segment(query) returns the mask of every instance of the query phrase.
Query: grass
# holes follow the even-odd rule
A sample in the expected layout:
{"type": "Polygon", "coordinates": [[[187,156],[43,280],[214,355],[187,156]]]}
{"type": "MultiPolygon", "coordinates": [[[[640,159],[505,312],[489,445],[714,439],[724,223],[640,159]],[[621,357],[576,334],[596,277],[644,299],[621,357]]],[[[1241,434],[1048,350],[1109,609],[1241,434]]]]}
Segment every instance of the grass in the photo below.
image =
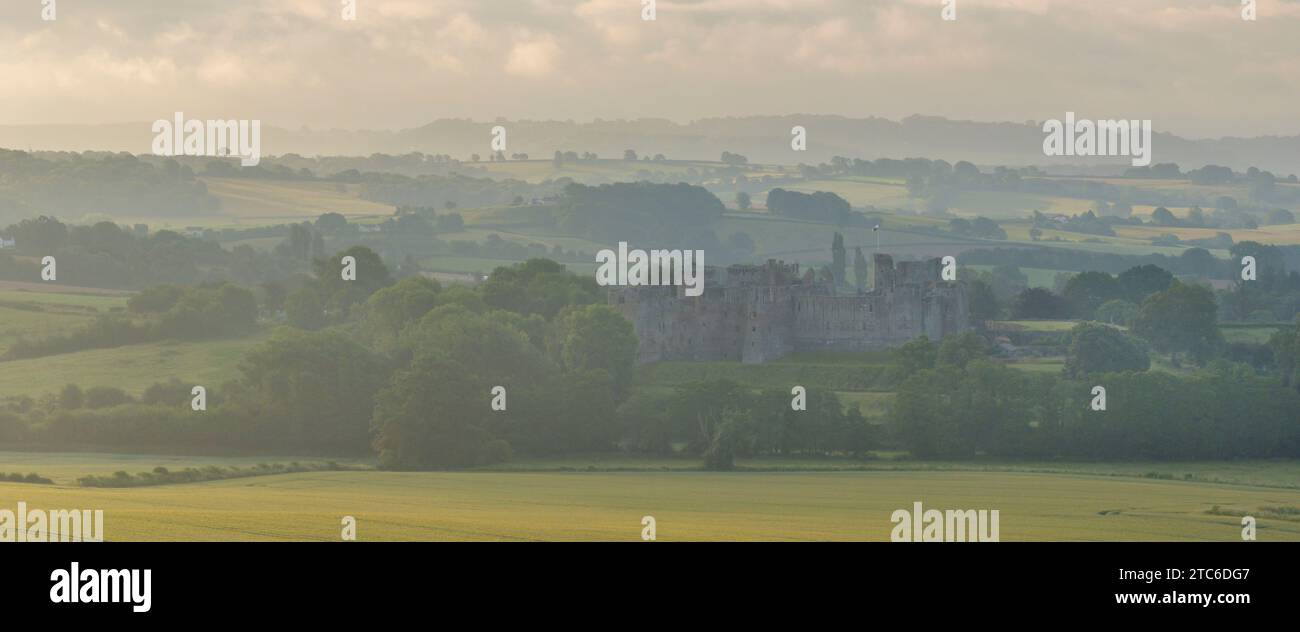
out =
{"type": "Polygon", "coordinates": [[[1231,343],[1266,344],[1274,333],[1291,325],[1247,324],[1220,324],[1220,331],[1225,341],[1231,343]]]}
{"type": "Polygon", "coordinates": [[[83,293],[67,293],[54,291],[48,292],[35,292],[18,289],[0,289],[0,303],[23,303],[42,308],[75,308],[85,311],[100,311],[104,312],[125,308],[128,297],[123,295],[89,294],[83,293]]]}
{"type": "Polygon", "coordinates": [[[156,382],[165,382],[173,377],[214,388],[238,375],[238,362],[252,348],[263,340],[264,336],[253,336],[241,339],[194,342],[163,342],[78,352],[38,358],[0,362],[0,393],[7,395],[27,395],[35,397],[47,393],[56,392],[68,383],[76,383],[84,389],[96,386],[118,387],[136,396],[156,382]]]}
{"type": "Polygon", "coordinates": [[[1021,370],[1034,372],[1060,374],[1063,370],[1065,365],[1064,361],[1058,358],[1043,358],[1039,359],[1033,359],[1016,361],[1007,363],[1008,367],[1021,370]]]}
{"type": "Polygon", "coordinates": [[[16,341],[64,334],[91,323],[97,315],[124,309],[127,299],[122,296],[114,296],[79,294],[67,294],[0,289],[0,354],[16,341]]]}
{"type": "Polygon", "coordinates": [[[355,516],[360,540],[640,540],[642,516],[655,516],[658,540],[887,540],[892,528],[890,513],[920,500],[928,508],[999,509],[1001,540],[1189,540],[1240,541],[1239,512],[1259,513],[1259,540],[1300,540],[1300,522],[1271,518],[1265,508],[1300,506],[1300,491],[1166,480],[1073,474],[967,471],[916,471],[719,473],[669,472],[476,472],[448,473],[314,472],[129,489],[105,489],[0,483],[0,496],[36,508],[103,509],[105,540],[339,540],[343,516],[355,516]]]}
{"type": "Polygon", "coordinates": [[[357,186],[328,182],[262,180],[239,178],[219,178],[203,177],[202,181],[207,185],[209,192],[220,200],[222,214],[243,219],[282,219],[288,221],[315,218],[326,212],[336,212],[347,216],[392,215],[393,206],[360,199],[357,186]]]}
{"type": "Polygon", "coordinates": [[[998,321],[998,324],[1005,325],[1010,325],[1020,329],[1031,331],[1050,332],[1062,332],[1071,330],[1080,323],[1075,321],[1047,320],[1009,320],[1007,321],[998,321]]]}

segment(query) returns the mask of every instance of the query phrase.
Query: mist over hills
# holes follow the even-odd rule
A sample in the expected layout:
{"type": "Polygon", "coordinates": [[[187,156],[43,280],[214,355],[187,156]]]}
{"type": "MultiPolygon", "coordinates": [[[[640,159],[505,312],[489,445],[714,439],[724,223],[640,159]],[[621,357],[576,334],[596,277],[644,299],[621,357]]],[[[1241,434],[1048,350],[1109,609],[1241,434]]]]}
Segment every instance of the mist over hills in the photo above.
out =
{"type": "MultiPolygon", "coordinates": [[[[597,153],[601,158],[618,158],[629,148],[643,156],[661,154],[671,160],[718,160],[722,151],[738,152],[752,162],[781,164],[820,163],[837,156],[866,159],[920,157],[951,161],[966,160],[980,165],[1039,166],[1056,173],[1083,172],[1118,173],[1129,165],[1129,158],[1046,157],[1042,152],[1042,122],[977,122],[916,115],[900,120],[798,114],[794,115],[708,118],[682,124],[664,119],[565,121],[439,119],[420,127],[398,130],[286,129],[263,121],[262,155],[356,155],[409,153],[446,154],[465,160],[475,153],[487,159],[492,128],[498,124],[507,128],[508,154],[523,153],[533,159],[548,158],[557,150],[597,153]],[[808,129],[808,151],[796,152],[790,148],[791,128],[798,124],[808,129]]],[[[1192,139],[1155,131],[1152,163],[1174,162],[1186,169],[1215,163],[1241,171],[1253,166],[1283,175],[1300,172],[1300,136],[1192,139]]],[[[22,150],[101,150],[149,153],[153,136],[149,122],[102,125],[0,125],[0,147],[22,150]]],[[[207,118],[187,112],[186,117],[207,118]]]]}

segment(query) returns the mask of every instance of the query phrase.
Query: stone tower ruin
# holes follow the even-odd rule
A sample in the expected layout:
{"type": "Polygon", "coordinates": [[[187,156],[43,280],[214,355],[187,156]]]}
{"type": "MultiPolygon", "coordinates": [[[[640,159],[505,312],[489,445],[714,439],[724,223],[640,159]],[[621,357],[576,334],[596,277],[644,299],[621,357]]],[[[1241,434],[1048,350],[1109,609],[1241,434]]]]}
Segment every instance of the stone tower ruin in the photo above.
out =
{"type": "Polygon", "coordinates": [[[811,269],[800,275],[799,265],[770,260],[761,265],[732,265],[723,270],[713,267],[706,268],[703,295],[687,298],[679,286],[609,288],[608,299],[633,325],[639,340],[638,363],[674,360],[766,362],[800,351],[863,351],[894,347],[925,334],[933,341],[969,329],[968,298],[964,283],[941,281],[939,259],[895,264],[890,255],[877,254],[874,258],[873,289],[838,295],[832,283],[817,281],[811,269]]]}

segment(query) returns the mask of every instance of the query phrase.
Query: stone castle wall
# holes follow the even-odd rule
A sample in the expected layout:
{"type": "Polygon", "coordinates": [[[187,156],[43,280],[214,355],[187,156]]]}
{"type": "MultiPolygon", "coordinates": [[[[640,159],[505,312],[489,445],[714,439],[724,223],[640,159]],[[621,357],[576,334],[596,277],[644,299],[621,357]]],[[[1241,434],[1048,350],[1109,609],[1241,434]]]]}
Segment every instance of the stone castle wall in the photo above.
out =
{"type": "Polygon", "coordinates": [[[940,281],[940,261],[901,262],[896,266],[889,255],[875,255],[875,287],[869,292],[836,296],[831,285],[815,282],[811,273],[800,277],[798,265],[774,261],[758,266],[730,266],[723,281],[716,273],[708,275],[702,296],[688,298],[680,287],[622,287],[609,289],[609,300],[633,325],[639,339],[638,363],[672,360],[767,362],[801,350],[863,351],[896,346],[924,334],[934,340],[969,329],[967,294],[963,284],[940,281]]]}

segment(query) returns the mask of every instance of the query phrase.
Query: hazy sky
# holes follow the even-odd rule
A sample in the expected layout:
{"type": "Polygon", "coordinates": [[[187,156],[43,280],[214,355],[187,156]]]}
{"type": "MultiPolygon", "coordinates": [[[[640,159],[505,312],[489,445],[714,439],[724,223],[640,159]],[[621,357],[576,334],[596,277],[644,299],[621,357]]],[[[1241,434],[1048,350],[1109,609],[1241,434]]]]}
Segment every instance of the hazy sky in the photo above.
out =
{"type": "Polygon", "coordinates": [[[956,0],[957,21],[941,21],[942,0],[659,0],[656,22],[641,21],[641,0],[357,0],[357,20],[343,21],[340,0],[56,0],[57,20],[41,21],[42,0],[0,0],[0,124],[133,122],[167,118],[178,109],[196,117],[262,119],[265,125],[389,129],[415,126],[437,118],[518,119],[668,118],[680,121],[726,115],[810,113],[898,118],[916,113],[976,120],[1044,120],[1073,109],[1082,117],[1153,119],[1155,129],[1192,137],[1300,133],[1300,4],[1295,0],[1259,0],[1257,22],[1242,21],[1240,0],[956,0]]]}

